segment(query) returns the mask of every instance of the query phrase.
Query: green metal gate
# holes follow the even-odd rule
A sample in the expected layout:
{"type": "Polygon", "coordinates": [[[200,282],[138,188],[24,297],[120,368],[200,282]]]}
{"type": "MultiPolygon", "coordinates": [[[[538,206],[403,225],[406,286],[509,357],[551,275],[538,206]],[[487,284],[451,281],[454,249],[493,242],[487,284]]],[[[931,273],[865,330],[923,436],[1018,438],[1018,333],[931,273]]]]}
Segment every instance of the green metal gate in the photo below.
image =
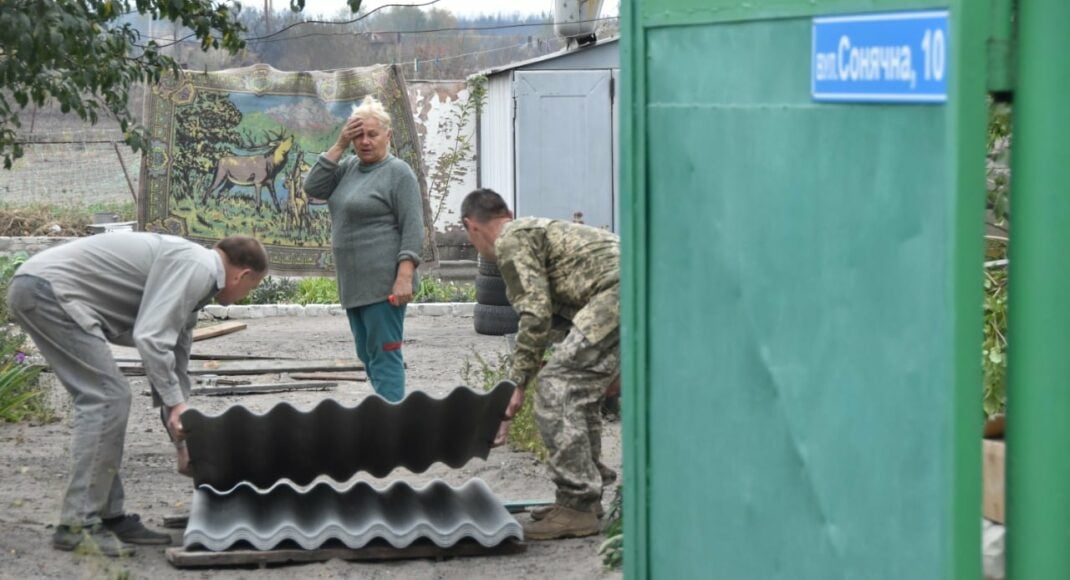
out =
{"type": "Polygon", "coordinates": [[[984,203],[986,2],[837,1],[629,0],[622,7],[622,152],[623,326],[625,398],[625,564],[628,577],[761,579],[788,578],[977,578],[980,574],[980,371],[982,230],[984,203]],[[814,96],[815,17],[934,9],[947,12],[946,61],[931,61],[947,70],[946,102],[824,102],[814,96]]]}

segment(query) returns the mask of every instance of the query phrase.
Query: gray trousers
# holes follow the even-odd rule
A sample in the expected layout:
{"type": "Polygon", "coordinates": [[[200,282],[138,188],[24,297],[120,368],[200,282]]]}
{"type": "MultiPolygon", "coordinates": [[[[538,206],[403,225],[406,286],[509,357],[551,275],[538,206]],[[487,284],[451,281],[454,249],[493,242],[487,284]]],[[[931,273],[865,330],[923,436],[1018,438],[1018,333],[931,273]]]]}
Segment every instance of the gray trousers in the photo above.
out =
{"type": "Polygon", "coordinates": [[[600,471],[602,422],[600,408],[600,401],[605,390],[620,370],[619,331],[615,331],[597,344],[592,344],[574,327],[568,335],[555,349],[550,359],[537,376],[534,413],[542,437],[549,453],[548,463],[556,488],[556,503],[577,510],[592,511],[600,500],[603,489],[603,480],[600,471]]]}
{"type": "Polygon", "coordinates": [[[73,527],[94,525],[107,518],[123,515],[124,494],[119,474],[131,401],[130,387],[116,364],[110,348],[102,333],[88,333],[71,319],[59,304],[48,281],[38,277],[24,275],[15,277],[10,284],[7,301],[10,312],[37,347],[73,399],[73,433],[71,447],[71,472],[61,511],[60,524],[73,527]]]}

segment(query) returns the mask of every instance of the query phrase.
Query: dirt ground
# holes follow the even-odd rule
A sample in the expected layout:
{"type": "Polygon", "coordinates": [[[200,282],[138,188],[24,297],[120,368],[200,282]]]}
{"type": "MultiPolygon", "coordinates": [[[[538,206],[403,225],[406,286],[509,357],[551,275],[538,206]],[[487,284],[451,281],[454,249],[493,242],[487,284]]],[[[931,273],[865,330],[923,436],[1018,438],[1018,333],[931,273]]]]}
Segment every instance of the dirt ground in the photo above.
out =
{"type": "MultiPolygon", "coordinates": [[[[0,568],[0,578],[81,578],[120,577],[124,571],[132,578],[291,578],[296,574],[308,578],[619,578],[621,574],[605,572],[596,551],[604,536],[546,542],[528,542],[526,552],[518,555],[463,558],[439,561],[407,560],[373,563],[336,561],[265,568],[174,569],[165,559],[163,547],[142,546],[132,558],[117,560],[59,552],[48,545],[66,480],[69,434],[66,410],[61,409],[62,421],[46,425],[0,424],[0,568]]],[[[127,512],[140,514],[151,526],[161,530],[162,517],[188,512],[193,481],[174,472],[174,452],[150,403],[145,378],[130,379],[135,398],[128,430],[122,471],[127,498],[127,512]]],[[[474,334],[471,317],[410,316],[406,323],[405,351],[409,388],[441,397],[462,382],[465,361],[475,362],[474,352],[493,362],[509,348],[505,338],[474,334]]],[[[248,330],[194,344],[195,353],[287,356],[311,359],[356,357],[344,317],[320,318],[273,318],[247,321],[248,330]]],[[[422,475],[399,469],[386,478],[374,479],[360,473],[357,477],[381,486],[397,478],[416,483],[439,477],[456,486],[475,476],[484,480],[502,501],[553,499],[553,487],[543,466],[529,454],[497,448],[486,461],[475,459],[456,471],[438,463],[422,475]]],[[[333,391],[223,397],[193,397],[192,406],[215,413],[231,405],[242,405],[262,412],[283,399],[306,409],[327,396],[352,406],[373,392],[368,384],[348,382],[333,391]]],[[[619,471],[621,456],[620,423],[607,423],[604,438],[605,463],[619,471]]],[[[255,383],[284,380],[282,375],[250,377],[255,383]]],[[[66,405],[67,395],[59,386],[52,399],[66,405]]],[[[133,349],[115,348],[119,356],[134,356],[133,349]]],[[[181,532],[174,530],[175,544],[181,543],[181,532]]],[[[518,521],[526,522],[529,516],[521,514],[518,521]]]]}

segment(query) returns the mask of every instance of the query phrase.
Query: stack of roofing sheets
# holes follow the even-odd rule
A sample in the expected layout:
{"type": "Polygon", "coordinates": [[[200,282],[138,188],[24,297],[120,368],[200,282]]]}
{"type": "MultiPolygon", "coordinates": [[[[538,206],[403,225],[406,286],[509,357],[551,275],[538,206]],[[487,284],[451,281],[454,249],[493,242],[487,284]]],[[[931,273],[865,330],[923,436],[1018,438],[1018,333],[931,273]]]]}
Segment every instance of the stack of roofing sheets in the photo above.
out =
{"type": "Polygon", "coordinates": [[[238,405],[212,417],[193,409],[183,414],[196,485],[190,518],[184,537],[184,546],[219,551],[243,542],[265,551],[289,540],[306,549],[316,549],[332,539],[357,549],[378,538],[399,549],[423,538],[446,548],[468,537],[489,548],[512,538],[522,539],[521,527],[479,478],[455,488],[438,479],[418,488],[399,480],[380,489],[363,482],[341,485],[362,470],[380,478],[399,466],[420,473],[439,461],[456,468],[474,457],[485,458],[515,386],[507,380],[485,394],[461,386],[440,400],[416,391],[397,404],[372,396],[351,409],[327,399],[309,411],[300,411],[285,402],[260,415],[238,405]]]}

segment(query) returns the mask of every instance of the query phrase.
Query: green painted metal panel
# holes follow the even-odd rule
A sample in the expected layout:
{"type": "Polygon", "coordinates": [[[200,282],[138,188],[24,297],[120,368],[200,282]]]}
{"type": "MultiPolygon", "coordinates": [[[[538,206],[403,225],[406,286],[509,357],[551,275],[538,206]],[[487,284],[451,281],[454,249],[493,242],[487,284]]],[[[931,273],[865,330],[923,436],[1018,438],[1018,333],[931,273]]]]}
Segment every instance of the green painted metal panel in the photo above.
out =
{"type": "Polygon", "coordinates": [[[1019,41],[1018,77],[1015,91],[1012,213],[1016,224],[1011,253],[1012,262],[1009,330],[1014,339],[1009,361],[1007,456],[1007,576],[1012,579],[1063,580],[1070,577],[1070,530],[1066,524],[1070,509],[1070,462],[1064,444],[1070,437],[1070,332],[1070,269],[1066,264],[1066,251],[1070,244],[1070,163],[1070,113],[1065,104],[1070,85],[1070,63],[1065,25],[1070,21],[1070,3],[1058,0],[1020,2],[1018,11],[1019,41]]]}
{"type": "Polygon", "coordinates": [[[984,194],[984,13],[952,3],[952,75],[948,103],[941,105],[815,104],[810,97],[811,15],[935,6],[916,2],[767,2],[761,6],[724,2],[632,2],[624,8],[622,133],[623,323],[625,410],[625,567],[630,578],[977,578],[980,573],[980,273],[984,194]]]}

